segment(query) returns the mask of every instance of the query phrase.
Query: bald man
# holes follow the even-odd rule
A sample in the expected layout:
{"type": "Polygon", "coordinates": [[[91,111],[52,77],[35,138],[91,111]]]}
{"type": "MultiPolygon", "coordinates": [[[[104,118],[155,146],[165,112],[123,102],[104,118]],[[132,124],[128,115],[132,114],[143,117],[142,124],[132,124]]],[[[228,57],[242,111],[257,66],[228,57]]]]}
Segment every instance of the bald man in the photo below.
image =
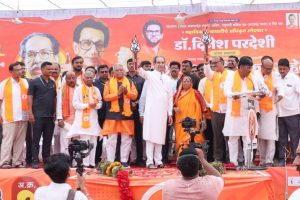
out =
{"type": "Polygon", "coordinates": [[[94,72],[89,71],[85,71],[83,78],[83,84],[76,87],[74,92],[73,99],[73,106],[75,110],[75,118],[71,128],[67,135],[67,138],[74,138],[90,142],[94,147],[86,158],[83,159],[83,166],[93,168],[95,165],[95,152],[96,148],[97,138],[99,135],[101,138],[101,129],[98,122],[98,118],[97,109],[100,109],[102,105],[102,98],[99,89],[93,85],[94,72]]]}

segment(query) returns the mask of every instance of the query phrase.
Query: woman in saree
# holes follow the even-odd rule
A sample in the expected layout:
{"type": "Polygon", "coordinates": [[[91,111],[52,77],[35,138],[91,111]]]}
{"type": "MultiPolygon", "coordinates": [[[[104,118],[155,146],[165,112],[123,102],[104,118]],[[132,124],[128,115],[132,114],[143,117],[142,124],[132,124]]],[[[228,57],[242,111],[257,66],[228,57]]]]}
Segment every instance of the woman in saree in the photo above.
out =
{"type": "MultiPolygon", "coordinates": [[[[176,93],[174,99],[175,123],[176,142],[176,146],[179,153],[181,145],[187,146],[190,140],[189,133],[185,132],[182,126],[181,122],[184,118],[189,117],[196,120],[196,125],[195,130],[199,130],[201,121],[205,121],[206,104],[204,99],[202,95],[201,95],[199,91],[192,88],[193,84],[192,80],[189,76],[185,76],[176,93]]],[[[199,143],[204,144],[204,138],[203,133],[195,135],[195,143],[199,143]]],[[[206,127],[206,123],[204,123],[204,128],[206,127]]]]}

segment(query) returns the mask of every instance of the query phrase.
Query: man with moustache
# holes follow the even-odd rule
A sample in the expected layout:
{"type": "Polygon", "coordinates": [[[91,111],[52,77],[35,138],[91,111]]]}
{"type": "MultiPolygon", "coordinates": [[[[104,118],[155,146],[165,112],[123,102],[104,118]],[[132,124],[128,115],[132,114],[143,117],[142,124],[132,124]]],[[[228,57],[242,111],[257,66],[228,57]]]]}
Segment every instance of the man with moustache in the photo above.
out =
{"type": "Polygon", "coordinates": [[[171,61],[169,65],[170,67],[170,76],[172,83],[172,89],[174,94],[176,93],[177,81],[178,83],[179,77],[180,67],[181,67],[180,63],[176,61],[172,61],[172,63],[171,61]]]}
{"type": "Polygon", "coordinates": [[[193,84],[193,89],[198,89],[199,81],[200,83],[200,78],[197,76],[191,73],[192,67],[193,65],[191,61],[189,60],[184,60],[181,65],[182,77],[178,80],[177,87],[177,88],[180,87],[181,82],[183,77],[186,76],[187,76],[191,77],[193,84]]]}
{"type": "Polygon", "coordinates": [[[198,74],[201,81],[205,76],[204,71],[204,63],[200,63],[197,67],[198,73],[198,74]]]}
{"type": "Polygon", "coordinates": [[[234,71],[238,70],[237,69],[237,66],[239,61],[238,57],[234,56],[229,56],[227,60],[227,69],[234,71]]]}
{"type": "Polygon", "coordinates": [[[22,58],[22,60],[25,64],[28,72],[31,78],[35,78],[40,76],[41,74],[41,64],[46,61],[53,62],[58,62],[59,47],[59,43],[56,38],[55,39],[52,35],[45,33],[33,33],[29,35],[21,42],[20,47],[20,55],[22,58]]]}

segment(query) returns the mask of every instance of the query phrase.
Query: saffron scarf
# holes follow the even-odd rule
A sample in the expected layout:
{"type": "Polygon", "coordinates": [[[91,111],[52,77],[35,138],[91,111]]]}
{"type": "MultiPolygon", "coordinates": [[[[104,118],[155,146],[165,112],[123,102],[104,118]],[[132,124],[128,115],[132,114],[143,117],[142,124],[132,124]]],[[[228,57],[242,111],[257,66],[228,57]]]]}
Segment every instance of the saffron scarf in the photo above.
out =
{"type": "Polygon", "coordinates": [[[66,83],[63,85],[62,96],[62,110],[63,118],[69,117],[70,115],[70,88],[66,83]]]}
{"type": "MultiPolygon", "coordinates": [[[[124,102],[123,106],[123,110],[122,115],[126,116],[127,117],[131,116],[132,114],[130,102],[130,99],[125,95],[123,95],[124,102]]],[[[118,96],[118,81],[114,76],[113,78],[109,80],[109,90],[111,94],[117,94],[118,96]]],[[[118,99],[113,101],[112,100],[111,105],[110,112],[120,112],[120,108],[118,99]]],[[[122,85],[129,91],[131,88],[130,81],[125,77],[123,77],[121,81],[122,81],[122,85]]]]}
{"type": "Polygon", "coordinates": [[[211,101],[212,85],[211,81],[207,79],[206,79],[204,87],[204,95],[205,99],[207,102],[208,103],[212,102],[211,101]]]}
{"type": "MultiPolygon", "coordinates": [[[[240,93],[242,90],[242,80],[238,71],[236,71],[234,75],[234,79],[232,91],[235,93],[235,92],[240,93]]],[[[235,117],[239,117],[240,115],[241,104],[241,100],[240,98],[238,99],[232,99],[232,110],[231,115],[235,117]]],[[[246,83],[247,87],[248,92],[249,91],[253,91],[254,89],[253,80],[252,82],[251,75],[250,75],[246,77],[245,78],[246,83]]]]}
{"type": "MultiPolygon", "coordinates": [[[[266,97],[268,96],[261,98],[259,105],[260,103],[260,108],[266,111],[267,112],[271,111],[273,108],[273,101],[272,97],[266,97]]],[[[267,79],[266,78],[265,83],[270,91],[273,91],[273,85],[272,83],[273,79],[272,75],[273,74],[269,75],[267,79]]]]}
{"type": "MultiPolygon", "coordinates": [[[[99,103],[98,101],[98,97],[96,92],[96,88],[93,86],[91,87],[92,91],[92,97],[90,97],[89,88],[89,87],[85,85],[87,84],[83,84],[82,87],[82,100],[84,104],[89,104],[90,102],[90,98],[93,98],[94,103],[99,103]]],[[[82,117],[82,128],[89,128],[90,126],[90,115],[91,109],[89,106],[83,110],[82,117]]]]}
{"type": "Polygon", "coordinates": [[[226,96],[224,94],[223,89],[220,88],[221,85],[225,80],[227,76],[228,72],[225,68],[221,75],[220,77],[218,72],[216,72],[214,73],[212,81],[213,91],[213,102],[212,111],[219,111],[220,109],[220,104],[225,104],[227,100],[226,96]]]}
{"type": "MultiPolygon", "coordinates": [[[[4,90],[5,114],[5,120],[9,122],[11,122],[14,120],[13,111],[13,95],[12,86],[12,82],[11,78],[8,78],[6,82],[4,90]]],[[[26,88],[25,80],[21,78],[19,80],[21,97],[22,111],[27,112],[28,110],[27,98],[27,94],[28,88],[26,88]]]]}

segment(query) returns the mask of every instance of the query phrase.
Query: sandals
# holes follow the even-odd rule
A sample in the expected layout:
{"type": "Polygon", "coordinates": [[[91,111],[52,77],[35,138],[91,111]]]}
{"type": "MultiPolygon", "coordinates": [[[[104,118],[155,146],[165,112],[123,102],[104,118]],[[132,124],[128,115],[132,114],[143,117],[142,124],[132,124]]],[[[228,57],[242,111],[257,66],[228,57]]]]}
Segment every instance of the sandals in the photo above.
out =
{"type": "Polygon", "coordinates": [[[161,164],[157,165],[157,168],[165,168],[165,165],[164,164],[161,164]]]}
{"type": "Polygon", "coordinates": [[[13,166],[16,168],[26,168],[26,166],[22,163],[17,165],[13,166]]]}
{"type": "Polygon", "coordinates": [[[157,168],[154,164],[150,164],[146,166],[148,167],[146,168],[151,169],[156,169],[157,168]]]}
{"type": "Polygon", "coordinates": [[[3,169],[11,169],[12,167],[12,166],[6,163],[7,164],[4,164],[0,167],[3,169]]]}

